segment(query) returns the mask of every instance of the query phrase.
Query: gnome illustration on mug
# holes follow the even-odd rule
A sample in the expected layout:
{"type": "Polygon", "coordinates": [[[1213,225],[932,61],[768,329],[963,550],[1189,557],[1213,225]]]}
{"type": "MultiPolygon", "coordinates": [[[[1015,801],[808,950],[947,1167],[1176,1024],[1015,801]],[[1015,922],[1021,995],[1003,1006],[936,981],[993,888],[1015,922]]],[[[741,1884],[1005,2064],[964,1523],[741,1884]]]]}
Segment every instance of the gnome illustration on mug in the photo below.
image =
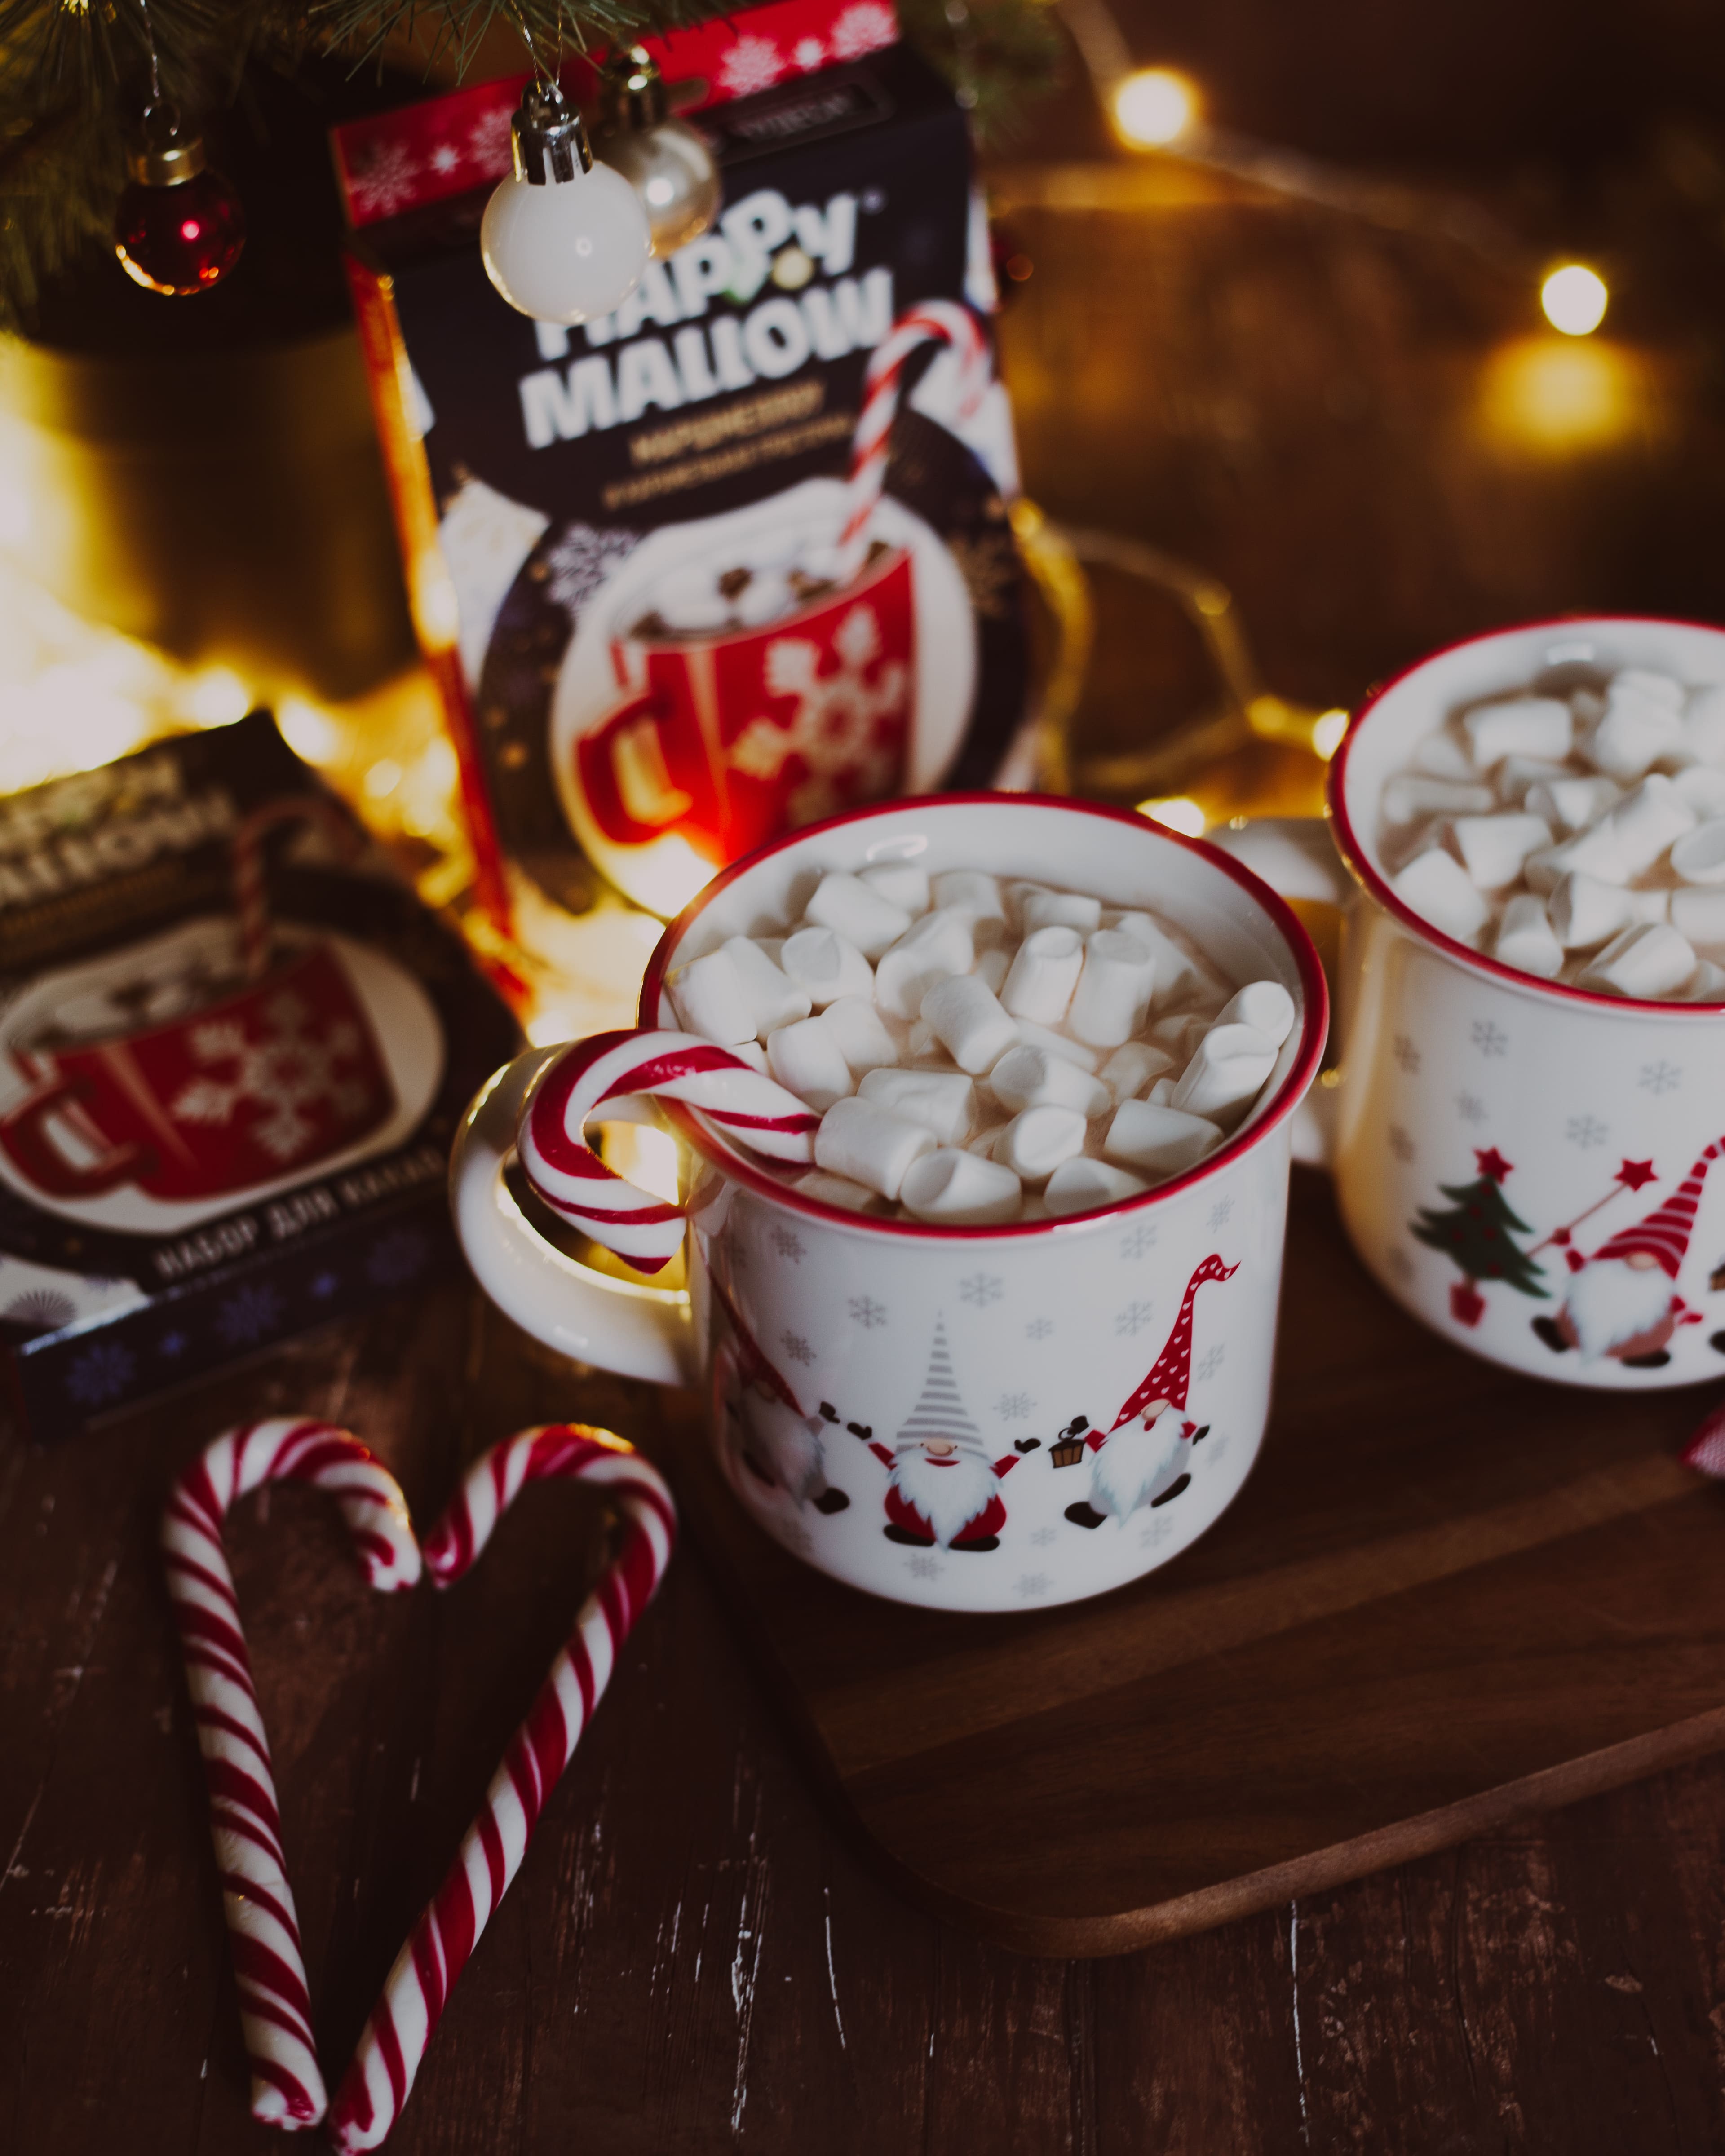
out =
{"type": "Polygon", "coordinates": [[[1608,1357],[1631,1368],[1660,1368],[1670,1362],[1667,1343],[1679,1325],[1701,1322],[1701,1314],[1688,1306],[1674,1286],[1687,1250],[1707,1168],[1725,1148],[1725,1137],[1707,1147],[1674,1193],[1640,1224],[1615,1235],[1588,1260],[1570,1247],[1564,1251],[1571,1273],[1563,1304],[1555,1317],[1534,1320],[1534,1331],[1556,1353],[1577,1349],[1585,1362],[1608,1357]]]}
{"type": "Polygon", "coordinates": [[[997,1483],[1019,1462],[1016,1452],[991,1460],[979,1431],[965,1411],[954,1375],[943,1318],[937,1317],[934,1343],[922,1395],[891,1447],[870,1440],[869,1449],[889,1470],[885,1535],[894,1542],[926,1549],[937,1545],[954,1551],[986,1552],[996,1549],[1007,1514],[997,1483]]]}

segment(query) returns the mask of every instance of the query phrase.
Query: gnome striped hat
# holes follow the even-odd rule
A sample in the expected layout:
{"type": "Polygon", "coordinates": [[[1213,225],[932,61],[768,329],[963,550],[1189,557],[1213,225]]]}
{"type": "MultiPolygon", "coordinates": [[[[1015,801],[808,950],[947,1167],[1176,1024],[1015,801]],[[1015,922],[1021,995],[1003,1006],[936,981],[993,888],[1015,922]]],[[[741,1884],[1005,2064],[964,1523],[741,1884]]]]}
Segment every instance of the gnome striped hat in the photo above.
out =
{"type": "Polygon", "coordinates": [[[912,1413],[896,1434],[896,1446],[906,1447],[934,1439],[947,1439],[960,1445],[984,1450],[982,1435],[965,1411],[956,1382],[942,1317],[937,1317],[936,1333],[922,1393],[912,1413]]]}
{"type": "Polygon", "coordinates": [[[1618,1234],[1594,1253],[1594,1259],[1623,1259],[1639,1253],[1652,1256],[1669,1278],[1676,1277],[1686,1254],[1707,1168],[1725,1148],[1725,1137],[1707,1147],[1676,1191],[1642,1222],[1618,1234]]]}

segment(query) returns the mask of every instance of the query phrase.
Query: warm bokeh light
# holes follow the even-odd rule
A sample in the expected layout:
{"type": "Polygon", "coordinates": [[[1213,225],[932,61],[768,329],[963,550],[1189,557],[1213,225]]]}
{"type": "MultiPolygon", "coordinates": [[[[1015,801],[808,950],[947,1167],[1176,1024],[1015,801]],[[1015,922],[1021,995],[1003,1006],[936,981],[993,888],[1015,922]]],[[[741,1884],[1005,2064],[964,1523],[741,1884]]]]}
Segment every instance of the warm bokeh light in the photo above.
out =
{"type": "Polygon", "coordinates": [[[213,667],[203,670],[193,679],[187,701],[188,713],[200,726],[213,726],[230,724],[244,716],[253,701],[245,684],[230,668],[213,667]]]}
{"type": "Polygon", "coordinates": [[[1137,70],[1121,80],[1112,93],[1112,115],[1117,131],[1128,144],[1147,147],[1167,147],[1188,132],[1198,116],[1199,103],[1194,85],[1177,71],[1158,68],[1137,70]]]}
{"type": "Polygon", "coordinates": [[[1545,279],[1541,290],[1541,307],[1552,326],[1568,336],[1584,336],[1597,329],[1605,316],[1609,295],[1605,283],[1594,270],[1579,264],[1569,264],[1555,270],[1545,279]]]}
{"type": "Polygon", "coordinates": [[[1314,722],[1312,732],[1312,747],[1320,758],[1327,762],[1332,758],[1346,734],[1349,721],[1349,713],[1345,709],[1337,708],[1323,712],[1314,722]]]}
{"type": "Polygon", "coordinates": [[[1645,416],[1636,365],[1617,345],[1604,341],[1582,343],[1550,336],[1518,339],[1494,351],[1486,360],[1481,383],[1481,413],[1487,429],[1519,448],[1557,453],[1607,446],[1625,437],[1645,416]]]}
{"type": "Polygon", "coordinates": [[[1165,798],[1152,798],[1137,803],[1138,813],[1177,833],[1193,837],[1202,837],[1207,827],[1207,814],[1197,801],[1187,796],[1176,796],[1165,798]]]}

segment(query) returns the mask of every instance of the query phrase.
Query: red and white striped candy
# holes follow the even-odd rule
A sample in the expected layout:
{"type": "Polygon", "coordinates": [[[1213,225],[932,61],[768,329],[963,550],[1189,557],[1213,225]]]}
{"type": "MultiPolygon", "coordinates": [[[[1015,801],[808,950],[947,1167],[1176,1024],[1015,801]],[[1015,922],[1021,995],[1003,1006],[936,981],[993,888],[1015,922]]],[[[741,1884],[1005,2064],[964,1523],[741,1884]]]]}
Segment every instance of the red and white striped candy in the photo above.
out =
{"type": "Polygon", "coordinates": [[[870,526],[884,487],[891,429],[899,404],[903,369],[911,356],[930,341],[947,343],[957,356],[960,372],[959,418],[967,418],[975,411],[989,386],[988,348],[979,323],[968,309],[952,300],[928,300],[906,311],[871,357],[865,377],[863,404],[853,439],[849,510],[839,546],[839,581],[848,584],[860,570],[866,557],[870,526]]]}
{"type": "Polygon", "coordinates": [[[577,1478],[607,1486],[631,1523],[619,1557],[585,1606],[498,1769],[449,1874],[396,1960],[332,2106],[327,2131],[342,2152],[375,2148],[385,2139],[400,2114],[450,1990],[517,1871],[537,1820],[609,1679],[625,1639],[659,1584],[674,1544],[677,1519],[670,1495],[655,1471],[621,1439],[579,1425],[555,1425],[522,1432],[482,1455],[424,1547],[426,1563],[439,1588],[458,1581],[481,1553],[497,1520],[526,1482],[549,1477],[577,1478]]]}
{"type": "Polygon", "coordinates": [[[315,2125],[328,2103],[316,2059],[296,1916],[286,1873],[270,1753],[221,1535],[223,1516],[239,1496],[268,1481],[307,1481],[336,1497],[372,1587],[386,1592],[411,1588],[420,1576],[421,1554],[398,1485],[355,1438],[326,1422],[285,1418],[235,1427],[213,1440],[173,1486],[162,1520],[162,1543],[209,1795],[212,1832],[252,2078],[251,2110],[258,2119],[290,2130],[315,2125]]]}
{"type": "Polygon", "coordinates": [[[606,1102],[636,1094],[677,1100],[699,1110],[721,1132],[759,1154],[793,1163],[809,1163],[820,1121],[799,1098],[725,1049],[691,1034],[644,1029],[598,1034],[572,1045],[547,1066],[529,1091],[517,1127],[517,1149],[523,1169],[536,1192],[562,1216],[642,1272],[659,1271],[680,1248],[685,1221],[680,1206],[641,1189],[604,1165],[588,1145],[583,1127],[606,1102]]]}
{"type": "Polygon", "coordinates": [[[358,844],[352,825],[336,803],[326,795],[307,793],[271,801],[246,817],[236,829],[232,844],[235,903],[239,921],[243,966],[247,979],[259,979],[267,972],[273,946],[274,932],[268,895],[263,839],[270,830],[288,823],[321,824],[345,856],[353,855],[358,844]]]}

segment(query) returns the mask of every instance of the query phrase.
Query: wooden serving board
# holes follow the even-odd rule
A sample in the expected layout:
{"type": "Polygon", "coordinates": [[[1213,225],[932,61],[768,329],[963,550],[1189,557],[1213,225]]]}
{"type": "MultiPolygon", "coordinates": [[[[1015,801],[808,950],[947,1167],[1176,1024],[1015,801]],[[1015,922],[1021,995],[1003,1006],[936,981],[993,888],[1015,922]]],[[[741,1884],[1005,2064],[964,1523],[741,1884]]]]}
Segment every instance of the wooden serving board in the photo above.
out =
{"type": "Polygon", "coordinates": [[[669,1432],[690,1522],[819,1774],[908,1893],[935,1910],[1022,1951],[1062,1956],[1119,1953],[1332,1886],[1725,1745],[1725,1486],[1702,1482],[1676,1455],[1715,1396],[1706,1389],[1599,1394],[1519,1378],[1445,1345],[1386,1299],[1351,1254],[1322,1177],[1295,1171],[1275,1414],[1260,1461],[1238,1501],[1206,1539],[1136,1586],[1066,1608],[982,1618],[924,1612],[867,1598],[800,1564],[757,1528],[728,1493],[686,1404],[669,1432]]]}

